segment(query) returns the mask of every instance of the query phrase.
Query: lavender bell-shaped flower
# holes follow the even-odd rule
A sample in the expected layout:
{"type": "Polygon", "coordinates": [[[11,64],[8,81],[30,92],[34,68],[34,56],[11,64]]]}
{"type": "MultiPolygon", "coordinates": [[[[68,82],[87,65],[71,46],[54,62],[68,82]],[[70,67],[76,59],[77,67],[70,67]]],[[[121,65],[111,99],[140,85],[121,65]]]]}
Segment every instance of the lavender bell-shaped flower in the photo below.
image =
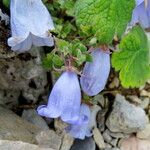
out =
{"type": "Polygon", "coordinates": [[[37,46],[53,46],[54,44],[53,38],[49,32],[49,30],[53,30],[54,28],[53,22],[49,13],[47,9],[44,5],[41,0],[11,0],[10,8],[11,12],[11,26],[12,38],[11,36],[8,40],[8,44],[11,48],[14,51],[18,51],[22,52],[26,51],[30,49],[32,45],[37,46]]]}
{"type": "Polygon", "coordinates": [[[130,25],[135,25],[136,23],[140,23],[143,28],[149,28],[150,26],[150,0],[147,0],[147,5],[145,5],[145,1],[143,0],[144,1],[140,0],[141,1],[137,0],[136,0],[136,4],[137,4],[134,10],[133,9],[132,19],[130,23],[130,25]]]}
{"type": "Polygon", "coordinates": [[[49,97],[47,106],[45,105],[39,106],[37,110],[39,115],[51,118],[54,118],[61,117],[61,118],[64,122],[72,124],[75,123],[79,123],[79,124],[87,120],[86,116],[83,116],[79,118],[80,109],[81,99],[81,92],[78,79],[77,74],[71,71],[65,71],[60,77],[55,84],[49,97]]]}
{"type": "Polygon", "coordinates": [[[96,95],[103,90],[105,86],[109,75],[110,69],[110,54],[108,53],[106,53],[99,49],[95,49],[91,54],[93,57],[93,62],[87,62],[84,67],[83,72],[83,74],[80,79],[81,86],[83,90],[87,95],[92,96],[96,95]]]}
{"type": "Polygon", "coordinates": [[[92,132],[90,126],[89,128],[89,123],[91,114],[89,106],[85,104],[82,104],[80,110],[80,117],[81,117],[85,115],[88,117],[86,118],[88,118],[86,123],[80,124],[73,124],[67,127],[67,129],[66,129],[69,134],[73,137],[75,138],[82,139],[82,140],[86,138],[84,137],[88,137],[92,136],[92,132]]]}

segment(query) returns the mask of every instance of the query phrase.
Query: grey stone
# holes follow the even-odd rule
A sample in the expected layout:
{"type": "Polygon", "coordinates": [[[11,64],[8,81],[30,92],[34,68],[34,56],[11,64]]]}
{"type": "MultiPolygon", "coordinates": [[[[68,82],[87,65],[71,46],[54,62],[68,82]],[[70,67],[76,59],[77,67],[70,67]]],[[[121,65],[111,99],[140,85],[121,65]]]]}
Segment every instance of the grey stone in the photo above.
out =
{"type": "Polygon", "coordinates": [[[5,25],[8,25],[9,23],[9,16],[7,14],[3,13],[1,9],[0,10],[0,22],[3,21],[5,21],[5,25]]]}
{"type": "Polygon", "coordinates": [[[33,109],[27,109],[29,110],[24,110],[22,116],[22,118],[30,122],[31,123],[32,123],[37,126],[43,130],[48,130],[49,128],[45,121],[42,117],[38,115],[36,111],[33,109]]]}
{"type": "Polygon", "coordinates": [[[23,141],[29,143],[36,143],[36,141],[35,137],[37,133],[41,131],[41,129],[28,122],[24,120],[20,117],[15,114],[11,111],[4,108],[0,106],[0,139],[7,140],[12,140],[23,141]]]}
{"type": "Polygon", "coordinates": [[[41,131],[41,132],[37,134],[36,139],[39,145],[43,147],[52,148],[58,150],[59,150],[62,142],[61,141],[61,137],[56,134],[53,130],[43,130],[45,131],[41,131]]]}
{"type": "Polygon", "coordinates": [[[109,134],[108,130],[105,130],[103,133],[103,137],[106,142],[109,143],[112,141],[112,138],[109,134]]]}
{"type": "Polygon", "coordinates": [[[84,140],[80,140],[76,139],[73,145],[70,150],[96,150],[96,146],[94,141],[93,138],[87,138],[84,140]]]}
{"type": "Polygon", "coordinates": [[[97,121],[96,120],[97,114],[101,109],[101,107],[97,105],[95,105],[91,107],[91,116],[90,118],[89,129],[93,130],[92,129],[97,126],[97,121]]]}
{"type": "Polygon", "coordinates": [[[102,108],[103,108],[107,107],[108,103],[108,99],[104,98],[104,96],[100,94],[99,94],[95,96],[93,100],[93,102],[94,100],[96,104],[96,102],[99,103],[102,108]]]}
{"type": "Polygon", "coordinates": [[[113,109],[111,113],[106,122],[106,124],[110,131],[115,132],[132,133],[136,132],[145,128],[147,122],[147,118],[145,113],[143,109],[140,107],[134,106],[136,105],[131,104],[127,101],[126,101],[124,97],[118,94],[116,97],[113,107],[113,109]]]}
{"type": "Polygon", "coordinates": [[[113,148],[110,150],[121,150],[118,148],[113,148]]]}
{"type": "Polygon", "coordinates": [[[105,150],[113,148],[111,147],[113,146],[107,143],[105,143],[105,148],[106,146],[105,150]]]}
{"type": "Polygon", "coordinates": [[[141,139],[146,139],[150,140],[150,123],[146,125],[145,129],[142,130],[137,133],[137,137],[141,139]]]}
{"type": "Polygon", "coordinates": [[[0,104],[2,104],[6,106],[7,108],[11,109],[18,105],[18,98],[20,94],[20,91],[14,90],[8,90],[7,92],[4,90],[0,90],[0,104]]]}
{"type": "Polygon", "coordinates": [[[148,108],[148,107],[150,103],[150,98],[147,97],[145,98],[141,101],[140,107],[142,107],[144,109],[148,108]]]}
{"type": "Polygon", "coordinates": [[[100,149],[104,149],[105,147],[105,145],[103,137],[100,131],[96,128],[94,128],[93,131],[93,137],[95,142],[99,148],[100,149]]]}
{"type": "Polygon", "coordinates": [[[17,55],[14,56],[12,60],[11,58],[5,59],[0,59],[0,90],[4,90],[7,94],[8,93],[12,90],[15,91],[22,92],[23,96],[28,100],[35,102],[38,100],[39,96],[44,95],[47,90],[45,87],[47,84],[47,75],[41,64],[42,64],[43,49],[38,47],[38,48],[33,47],[29,52],[23,54],[17,55]]]}
{"type": "Polygon", "coordinates": [[[72,138],[69,134],[64,134],[62,140],[62,142],[60,150],[70,150],[70,149],[73,144],[74,140],[73,136],[72,138]]]}
{"type": "Polygon", "coordinates": [[[131,135],[129,134],[117,132],[112,132],[107,129],[107,132],[111,137],[119,139],[120,138],[127,138],[131,135]]]}
{"type": "Polygon", "coordinates": [[[68,125],[60,119],[58,118],[59,119],[55,119],[54,122],[55,129],[58,134],[63,135],[61,134],[66,134],[65,131],[65,129],[68,125]]]}
{"type": "Polygon", "coordinates": [[[20,141],[12,141],[4,140],[0,140],[0,150],[54,150],[56,149],[48,148],[40,147],[37,145],[27,143],[20,141]]]}
{"type": "Polygon", "coordinates": [[[118,139],[113,139],[110,143],[112,146],[116,147],[118,142],[118,139]]]}
{"type": "Polygon", "coordinates": [[[102,132],[105,130],[105,116],[107,112],[107,109],[103,109],[99,111],[97,115],[97,122],[99,130],[102,132]]]}

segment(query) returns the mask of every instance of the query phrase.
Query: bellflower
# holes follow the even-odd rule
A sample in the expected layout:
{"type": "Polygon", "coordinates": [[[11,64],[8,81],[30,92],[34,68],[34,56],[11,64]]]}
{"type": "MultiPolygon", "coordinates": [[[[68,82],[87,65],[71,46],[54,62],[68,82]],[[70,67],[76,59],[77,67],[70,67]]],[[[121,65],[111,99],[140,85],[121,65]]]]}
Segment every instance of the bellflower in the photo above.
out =
{"type": "Polygon", "coordinates": [[[110,69],[110,54],[106,53],[99,49],[95,49],[91,54],[93,58],[93,62],[87,62],[84,67],[83,72],[83,74],[80,79],[81,86],[83,90],[87,95],[92,96],[96,95],[101,91],[103,90],[105,86],[109,75],[110,69]]]}
{"type": "Polygon", "coordinates": [[[144,3],[144,0],[136,0],[136,6],[140,5],[143,1],[144,3]]]}
{"type": "Polygon", "coordinates": [[[129,24],[134,25],[137,23],[140,23],[143,28],[149,28],[150,26],[150,0],[148,0],[148,2],[147,6],[145,6],[145,2],[144,0],[142,1],[143,0],[140,1],[138,0],[136,1],[137,5],[133,11],[131,23],[129,24]]]}
{"type": "Polygon", "coordinates": [[[61,117],[62,120],[67,123],[74,124],[72,123],[77,123],[79,124],[85,121],[86,123],[86,116],[83,116],[79,118],[80,109],[81,99],[81,92],[77,75],[76,73],[69,71],[65,71],[59,78],[55,84],[49,97],[47,106],[45,105],[39,106],[37,110],[39,115],[51,118],[54,118],[61,117]]]}
{"type": "Polygon", "coordinates": [[[10,8],[11,14],[11,26],[12,38],[11,36],[8,40],[8,44],[14,52],[15,51],[22,51],[20,52],[26,51],[30,49],[32,45],[37,46],[53,46],[54,44],[53,38],[49,32],[49,30],[55,29],[54,28],[53,22],[49,13],[47,9],[44,5],[41,0],[11,0],[10,8]]]}
{"type": "Polygon", "coordinates": [[[80,139],[85,139],[85,137],[89,137],[93,135],[92,134],[90,127],[89,129],[90,116],[91,114],[89,106],[85,104],[82,104],[80,110],[80,117],[84,116],[85,114],[88,118],[88,121],[85,123],[78,125],[80,124],[73,124],[67,127],[69,128],[66,129],[72,137],[80,139]]]}

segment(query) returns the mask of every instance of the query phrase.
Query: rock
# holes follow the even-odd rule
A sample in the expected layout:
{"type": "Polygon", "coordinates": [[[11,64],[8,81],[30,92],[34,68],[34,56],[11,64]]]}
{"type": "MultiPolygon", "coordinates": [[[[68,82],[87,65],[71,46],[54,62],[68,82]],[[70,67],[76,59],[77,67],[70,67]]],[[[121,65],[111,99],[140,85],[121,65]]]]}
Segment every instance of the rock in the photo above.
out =
{"type": "Polygon", "coordinates": [[[127,97],[131,102],[136,104],[139,105],[140,105],[142,101],[141,100],[141,99],[137,97],[139,96],[133,95],[128,95],[127,97]]]}
{"type": "Polygon", "coordinates": [[[110,149],[111,150],[112,149],[112,145],[111,145],[107,143],[105,143],[105,150],[110,149]]]}
{"type": "Polygon", "coordinates": [[[145,128],[147,121],[147,117],[144,111],[141,107],[138,107],[132,104],[131,104],[127,101],[126,101],[124,97],[118,94],[116,97],[113,107],[113,109],[111,113],[106,122],[106,124],[110,131],[115,132],[116,132],[131,133],[137,132],[145,128]]]}
{"type": "Polygon", "coordinates": [[[58,134],[63,135],[61,134],[66,134],[65,131],[65,130],[68,125],[60,119],[58,118],[59,119],[55,119],[54,122],[55,129],[58,134]]]}
{"type": "Polygon", "coordinates": [[[108,104],[108,99],[106,98],[104,98],[104,96],[100,94],[99,94],[95,96],[94,95],[93,102],[94,100],[96,104],[96,102],[103,108],[107,108],[108,104]]]}
{"type": "Polygon", "coordinates": [[[11,90],[6,92],[7,91],[1,90],[0,91],[0,104],[2,104],[6,106],[7,108],[11,109],[18,105],[18,98],[20,94],[20,90],[19,92],[15,90],[11,90]]]}
{"type": "Polygon", "coordinates": [[[127,138],[131,135],[129,134],[122,133],[116,132],[112,132],[107,129],[107,133],[112,137],[117,139],[122,138],[127,138]]]}
{"type": "Polygon", "coordinates": [[[97,122],[99,130],[102,132],[105,130],[105,116],[107,112],[107,109],[103,109],[99,111],[97,115],[97,122]]]}
{"type": "Polygon", "coordinates": [[[118,139],[113,139],[110,143],[112,146],[116,147],[118,142],[118,139]]]}
{"type": "Polygon", "coordinates": [[[26,99],[30,101],[36,102],[38,100],[39,96],[44,95],[47,90],[45,87],[47,84],[47,75],[41,64],[42,64],[43,48],[38,47],[38,48],[33,47],[30,51],[22,54],[17,54],[12,58],[14,59],[9,58],[5,59],[0,59],[0,90],[6,91],[5,92],[6,94],[10,92],[11,91],[17,91],[17,93],[22,94],[22,96],[26,99]]]}
{"type": "Polygon", "coordinates": [[[1,9],[0,10],[0,22],[4,21],[6,26],[7,25],[9,24],[9,16],[7,14],[3,13],[1,9]]]}
{"type": "Polygon", "coordinates": [[[110,150],[121,150],[118,148],[113,148],[110,150]]]}
{"type": "Polygon", "coordinates": [[[36,111],[33,109],[27,109],[29,110],[24,110],[22,116],[22,118],[30,122],[31,123],[32,123],[37,126],[43,130],[49,130],[49,128],[45,121],[42,117],[38,115],[36,111]]]}
{"type": "Polygon", "coordinates": [[[87,138],[84,140],[80,140],[76,139],[73,145],[70,150],[96,150],[96,146],[94,141],[93,138],[87,138]]]}
{"type": "Polygon", "coordinates": [[[96,120],[97,114],[101,109],[101,107],[97,105],[93,105],[95,106],[92,106],[90,110],[91,110],[91,115],[90,120],[89,127],[92,131],[93,128],[97,126],[97,121],[96,120]]]}
{"type": "Polygon", "coordinates": [[[21,118],[15,114],[11,111],[4,108],[0,106],[0,139],[7,140],[11,140],[22,141],[30,143],[37,143],[35,138],[36,134],[40,132],[41,130],[41,129],[26,121],[21,118]]]}
{"type": "Polygon", "coordinates": [[[121,150],[118,148],[105,148],[107,149],[103,149],[106,150],[121,150]]]}
{"type": "Polygon", "coordinates": [[[56,150],[59,150],[61,145],[61,137],[56,134],[53,130],[43,130],[45,131],[41,131],[36,137],[36,139],[39,145],[43,147],[52,148],[56,150]]]}
{"type": "Polygon", "coordinates": [[[100,149],[104,149],[105,147],[105,145],[103,137],[100,132],[97,128],[94,128],[93,131],[93,137],[95,142],[99,148],[100,149]]]}
{"type": "Polygon", "coordinates": [[[40,147],[37,145],[27,143],[20,141],[12,141],[4,140],[0,140],[0,150],[56,150],[54,149],[48,148],[44,148],[40,147]]]}
{"type": "Polygon", "coordinates": [[[141,108],[146,109],[147,109],[150,103],[150,98],[147,97],[143,99],[140,105],[141,108]]]}
{"type": "Polygon", "coordinates": [[[146,91],[147,90],[143,90],[140,92],[140,96],[145,96],[150,98],[150,92],[146,91]]]}
{"type": "Polygon", "coordinates": [[[141,139],[146,139],[150,140],[150,124],[147,124],[147,125],[144,130],[140,131],[137,133],[137,137],[141,139]]]}
{"type": "Polygon", "coordinates": [[[75,139],[68,134],[65,134],[62,139],[62,142],[60,150],[70,150],[70,149],[73,144],[74,140],[75,139]]]}
{"type": "Polygon", "coordinates": [[[115,77],[112,81],[109,86],[110,89],[111,87],[111,89],[119,87],[120,82],[118,78],[119,77],[115,77]]]}
{"type": "Polygon", "coordinates": [[[103,132],[103,137],[106,142],[109,143],[112,141],[112,138],[109,134],[108,129],[103,132]]]}

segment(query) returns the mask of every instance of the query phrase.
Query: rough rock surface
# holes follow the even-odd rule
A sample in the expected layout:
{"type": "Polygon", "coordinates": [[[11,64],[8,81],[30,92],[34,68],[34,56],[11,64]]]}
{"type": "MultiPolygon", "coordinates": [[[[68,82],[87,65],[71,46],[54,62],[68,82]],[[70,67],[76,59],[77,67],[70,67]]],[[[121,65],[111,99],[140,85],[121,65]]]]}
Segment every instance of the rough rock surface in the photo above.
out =
{"type": "Polygon", "coordinates": [[[11,111],[4,108],[0,106],[0,139],[7,140],[13,140],[22,141],[30,143],[36,143],[35,135],[39,132],[40,132],[40,128],[39,128],[28,122],[24,120],[15,114],[11,111]]]}
{"type": "Polygon", "coordinates": [[[43,147],[53,148],[57,150],[59,150],[61,145],[61,137],[56,134],[53,130],[43,130],[45,131],[41,131],[36,137],[36,139],[39,145],[43,147]]]}
{"type": "Polygon", "coordinates": [[[146,128],[141,131],[140,130],[137,134],[137,137],[141,139],[146,139],[150,140],[150,123],[146,125],[146,128]]]}
{"type": "Polygon", "coordinates": [[[45,121],[42,117],[37,114],[36,110],[32,109],[27,109],[29,110],[24,110],[22,116],[22,118],[30,122],[31,123],[32,123],[37,126],[43,130],[48,130],[49,128],[45,121]]]}
{"type": "Polygon", "coordinates": [[[136,105],[131,104],[127,101],[126,101],[124,97],[120,95],[117,95],[113,106],[113,109],[110,115],[107,120],[106,124],[110,131],[115,132],[132,133],[136,132],[145,128],[147,122],[147,118],[145,113],[143,109],[140,107],[134,106],[136,105]]]}
{"type": "Polygon", "coordinates": [[[37,145],[27,143],[20,141],[12,141],[4,140],[0,140],[0,150],[54,150],[56,149],[48,148],[44,148],[40,147],[37,145]]]}
{"type": "MultiPolygon", "coordinates": [[[[14,57],[5,59],[0,59],[0,91],[5,91],[6,94],[11,93],[12,90],[14,92],[12,93],[16,93],[23,96],[23,97],[29,101],[31,101],[35,102],[38,100],[39,96],[42,96],[46,91],[45,87],[47,84],[47,77],[46,73],[43,68],[41,64],[42,63],[43,49],[41,48],[37,48],[33,47],[30,51],[23,54],[16,54],[14,57]]],[[[14,99],[12,98],[9,103],[14,103],[14,99]]],[[[16,98],[16,102],[18,99],[19,98],[16,98]]],[[[13,97],[14,94],[12,94],[13,98],[14,96],[13,97]]],[[[2,96],[1,100],[3,98],[2,96]]],[[[1,55],[1,50],[0,53],[1,55]]]]}

